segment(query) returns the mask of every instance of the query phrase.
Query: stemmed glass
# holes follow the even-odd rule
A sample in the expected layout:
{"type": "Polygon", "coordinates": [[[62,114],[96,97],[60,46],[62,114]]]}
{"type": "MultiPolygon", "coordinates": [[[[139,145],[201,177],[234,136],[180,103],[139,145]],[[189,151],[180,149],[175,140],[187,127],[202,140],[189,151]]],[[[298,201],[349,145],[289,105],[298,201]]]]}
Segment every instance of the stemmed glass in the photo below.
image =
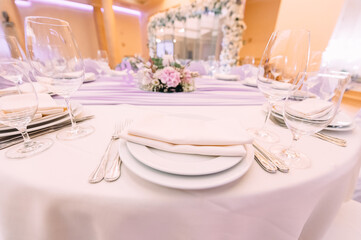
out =
{"type": "Polygon", "coordinates": [[[15,37],[5,36],[0,36],[0,119],[0,123],[17,129],[21,134],[24,140],[24,142],[11,148],[6,152],[6,157],[14,159],[29,157],[44,151],[53,145],[53,140],[44,138],[42,139],[31,140],[27,131],[27,126],[33,118],[38,108],[38,96],[29,76],[29,69],[20,47],[15,37]]]}
{"type": "Polygon", "coordinates": [[[308,62],[310,39],[310,33],[306,30],[285,30],[281,31],[277,31],[272,34],[262,56],[258,69],[257,85],[259,89],[265,96],[268,102],[268,112],[264,123],[262,129],[249,129],[256,139],[267,142],[274,143],[278,141],[279,139],[278,135],[266,129],[266,126],[271,113],[272,109],[276,102],[285,99],[290,89],[295,88],[302,83],[302,78],[297,78],[299,72],[306,71],[308,62]]]}
{"type": "Polygon", "coordinates": [[[338,111],[342,98],[343,94],[350,79],[350,75],[342,72],[323,71],[325,72],[320,72],[300,73],[298,77],[304,79],[303,84],[294,89],[296,90],[290,90],[284,104],[283,117],[287,127],[291,130],[293,137],[292,144],[288,147],[280,145],[275,145],[270,148],[271,152],[282,159],[291,168],[308,168],[311,164],[310,159],[304,154],[294,149],[295,142],[303,135],[306,135],[318,132],[327,126],[335,116],[338,111]]]}
{"type": "Polygon", "coordinates": [[[76,92],[82,84],[84,79],[84,65],[75,40],[68,22],[59,19],[44,17],[26,17],[25,22],[26,44],[26,50],[28,58],[33,69],[33,75],[39,83],[43,84],[52,92],[61,96],[65,99],[72,125],[71,128],[64,129],[57,134],[57,138],[61,140],[71,140],[86,136],[93,132],[94,128],[90,126],[86,127],[77,125],[74,118],[70,102],[70,96],[76,92]]]}
{"type": "Polygon", "coordinates": [[[99,75],[104,71],[109,69],[109,64],[108,55],[106,51],[104,50],[98,50],[97,53],[97,59],[98,63],[100,66],[100,68],[96,71],[98,71],[98,75],[99,75]]]}

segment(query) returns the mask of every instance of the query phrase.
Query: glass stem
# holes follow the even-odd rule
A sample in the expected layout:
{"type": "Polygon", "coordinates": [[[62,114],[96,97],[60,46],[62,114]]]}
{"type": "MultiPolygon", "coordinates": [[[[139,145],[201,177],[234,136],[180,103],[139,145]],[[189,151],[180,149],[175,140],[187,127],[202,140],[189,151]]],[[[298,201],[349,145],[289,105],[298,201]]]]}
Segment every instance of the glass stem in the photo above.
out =
{"type": "Polygon", "coordinates": [[[71,129],[71,131],[76,131],[77,129],[76,121],[75,121],[72,109],[71,110],[70,98],[66,97],[65,99],[64,97],[67,107],[68,111],[72,126],[71,129]]]}
{"type": "Polygon", "coordinates": [[[31,144],[31,140],[28,133],[27,133],[26,129],[19,129],[19,131],[20,131],[23,138],[24,139],[24,143],[25,147],[29,147],[31,144]]]}
{"type": "Polygon", "coordinates": [[[271,111],[273,107],[274,104],[273,103],[269,103],[268,106],[267,114],[265,120],[263,124],[262,129],[265,129],[268,121],[270,117],[271,111]]]}
{"type": "Polygon", "coordinates": [[[292,133],[293,137],[292,141],[290,145],[287,150],[289,150],[293,149],[296,143],[300,138],[300,135],[296,133],[292,133]]]}

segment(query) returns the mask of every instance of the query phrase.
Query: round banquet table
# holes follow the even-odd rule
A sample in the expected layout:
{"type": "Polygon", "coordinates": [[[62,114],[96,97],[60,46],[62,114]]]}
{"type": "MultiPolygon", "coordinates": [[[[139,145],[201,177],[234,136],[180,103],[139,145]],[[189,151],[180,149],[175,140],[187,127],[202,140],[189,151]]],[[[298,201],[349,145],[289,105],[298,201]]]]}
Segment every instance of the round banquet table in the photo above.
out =
{"type": "MultiPolygon", "coordinates": [[[[247,173],[233,182],[219,187],[201,190],[185,190],[168,188],[148,182],[130,171],[126,166],[122,165],[121,176],[115,183],[101,182],[97,184],[88,184],[88,177],[98,164],[112,133],[115,123],[121,119],[137,117],[148,112],[160,111],[168,113],[192,114],[216,118],[239,118],[245,128],[261,126],[264,120],[264,114],[260,106],[176,106],[148,106],[114,105],[112,106],[86,106],[87,110],[94,114],[96,118],[84,123],[94,126],[96,130],[92,135],[75,141],[58,141],[54,133],[47,136],[55,141],[52,148],[43,153],[28,159],[20,160],[10,160],[5,157],[5,150],[0,151],[0,239],[9,240],[33,239],[38,240],[61,240],[154,239],[273,239],[281,240],[300,239],[321,239],[343,202],[351,197],[361,164],[361,130],[357,128],[350,132],[331,132],[336,136],[348,139],[348,146],[344,148],[336,146],[311,136],[303,136],[296,146],[312,159],[312,167],[301,170],[293,170],[286,174],[279,172],[272,174],[266,173],[255,161],[247,173]]],[[[288,130],[272,123],[268,126],[281,136],[281,143],[289,144],[292,136],[288,130]]]]}

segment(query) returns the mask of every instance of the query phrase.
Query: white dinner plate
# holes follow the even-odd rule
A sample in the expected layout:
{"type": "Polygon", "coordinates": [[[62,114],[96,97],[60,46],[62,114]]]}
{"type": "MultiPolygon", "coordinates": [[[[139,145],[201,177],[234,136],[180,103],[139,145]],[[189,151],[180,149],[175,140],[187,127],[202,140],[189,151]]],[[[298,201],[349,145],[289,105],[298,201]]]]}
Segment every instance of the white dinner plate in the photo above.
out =
{"type": "MultiPolygon", "coordinates": [[[[331,123],[325,128],[322,130],[333,131],[349,131],[353,130],[356,126],[352,118],[344,112],[340,110],[337,114],[331,123]]],[[[276,118],[283,120],[283,116],[282,112],[283,110],[281,105],[280,104],[276,104],[272,110],[272,115],[276,118]]],[[[263,109],[265,111],[267,111],[267,108],[264,104],[263,109]]]]}
{"type": "Polygon", "coordinates": [[[137,160],[150,167],[161,171],[174,174],[185,175],[202,175],[211,174],[223,171],[232,167],[241,161],[244,157],[209,156],[190,154],[174,153],[160,150],[131,142],[127,142],[127,147],[129,151],[137,160]]]}
{"type": "MultiPolygon", "coordinates": [[[[68,112],[66,111],[64,112],[58,113],[50,115],[45,116],[40,118],[35,119],[29,123],[28,127],[26,128],[31,128],[32,126],[44,123],[50,121],[67,116],[68,114],[68,112]]],[[[0,129],[0,133],[4,132],[13,131],[17,131],[17,130],[11,127],[7,126],[1,125],[0,129]]]]}
{"type": "Polygon", "coordinates": [[[84,74],[84,79],[83,83],[86,83],[91,82],[96,80],[96,76],[95,74],[91,72],[88,72],[84,74]]]}
{"type": "MultiPolygon", "coordinates": [[[[322,131],[326,130],[327,131],[349,131],[353,130],[356,126],[354,122],[352,122],[348,125],[344,125],[344,124],[337,125],[338,121],[336,118],[338,116],[336,116],[332,123],[323,129],[322,130],[322,131]]],[[[273,111],[271,112],[274,117],[282,121],[284,121],[283,116],[279,114],[276,112],[273,111]]],[[[340,113],[342,113],[341,111],[340,113]]],[[[339,119],[341,119],[340,117],[339,119]]]]}
{"type": "Polygon", "coordinates": [[[239,75],[231,74],[216,74],[215,77],[217,80],[232,81],[238,81],[240,79],[239,75]]]}
{"type": "Polygon", "coordinates": [[[122,160],[125,166],[135,174],[140,177],[146,180],[156,184],[172,188],[193,190],[200,189],[204,189],[216,187],[232,182],[244,175],[249,169],[253,162],[254,152],[252,145],[245,145],[247,154],[241,162],[235,165],[235,166],[224,171],[213,174],[206,175],[194,176],[177,175],[166,173],[152,168],[145,165],[136,159],[129,151],[126,145],[126,141],[121,140],[119,146],[119,153],[122,160]]]}
{"type": "Polygon", "coordinates": [[[255,78],[247,78],[243,80],[242,83],[244,85],[252,87],[257,87],[257,79],[255,78]]]}

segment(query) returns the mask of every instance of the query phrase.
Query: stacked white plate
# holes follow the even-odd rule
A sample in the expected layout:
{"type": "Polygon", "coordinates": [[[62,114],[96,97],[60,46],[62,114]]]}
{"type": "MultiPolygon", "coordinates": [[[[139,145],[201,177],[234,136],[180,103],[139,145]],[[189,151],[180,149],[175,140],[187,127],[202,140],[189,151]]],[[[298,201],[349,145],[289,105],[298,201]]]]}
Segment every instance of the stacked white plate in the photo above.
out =
{"type": "Polygon", "coordinates": [[[156,184],[168,187],[180,189],[205,189],[220,186],[231,182],[243,176],[248,170],[253,162],[254,153],[252,145],[245,145],[247,153],[244,157],[205,156],[201,155],[183,154],[163,151],[142,145],[121,140],[119,148],[120,157],[127,168],[140,177],[146,180],[156,184]]]}
{"type": "MultiPolygon", "coordinates": [[[[54,126],[70,121],[70,118],[67,110],[62,112],[58,112],[53,114],[47,115],[42,116],[38,118],[32,120],[27,127],[27,129],[28,133],[30,133],[50,127],[54,126]]],[[[2,125],[0,125],[0,138],[4,138],[19,135],[19,131],[17,129],[10,127],[2,125]]],[[[75,116],[79,115],[82,111],[82,105],[78,104],[74,104],[73,111],[75,116]]]]}
{"type": "MultiPolygon", "coordinates": [[[[350,131],[354,129],[356,125],[351,117],[342,111],[339,111],[331,123],[325,128],[322,130],[333,131],[350,131]]],[[[283,106],[279,105],[275,105],[271,113],[276,119],[283,121],[283,115],[282,110],[283,112],[283,106]]]]}

